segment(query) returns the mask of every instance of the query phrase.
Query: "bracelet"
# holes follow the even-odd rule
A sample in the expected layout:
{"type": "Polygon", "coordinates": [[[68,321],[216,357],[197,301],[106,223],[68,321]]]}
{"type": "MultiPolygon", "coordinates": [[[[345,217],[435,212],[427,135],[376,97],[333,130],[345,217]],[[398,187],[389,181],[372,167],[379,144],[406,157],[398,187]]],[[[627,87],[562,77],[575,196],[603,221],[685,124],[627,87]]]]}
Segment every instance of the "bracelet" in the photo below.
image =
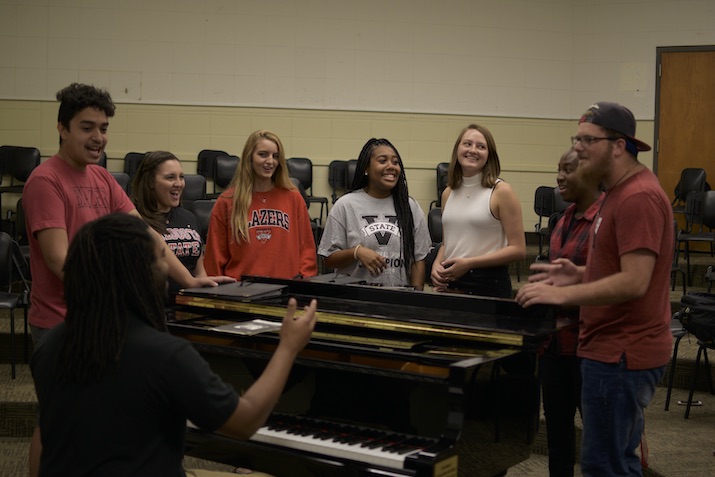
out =
{"type": "Polygon", "coordinates": [[[357,262],[359,260],[357,254],[358,250],[361,246],[359,243],[354,249],[353,257],[357,262]]]}

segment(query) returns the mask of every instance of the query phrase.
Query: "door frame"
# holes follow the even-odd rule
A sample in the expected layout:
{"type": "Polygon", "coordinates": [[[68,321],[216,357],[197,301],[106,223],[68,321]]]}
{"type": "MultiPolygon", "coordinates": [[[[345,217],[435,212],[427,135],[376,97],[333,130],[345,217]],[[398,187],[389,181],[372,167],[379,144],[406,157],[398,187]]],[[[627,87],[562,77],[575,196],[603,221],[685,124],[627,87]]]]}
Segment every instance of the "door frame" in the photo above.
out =
{"type": "Polygon", "coordinates": [[[658,172],[658,161],[660,130],[660,108],[661,86],[661,75],[662,55],[665,53],[690,52],[708,52],[715,51],[715,45],[703,45],[699,46],[683,46],[661,47],[656,47],[656,77],[655,100],[654,131],[653,164],[653,171],[657,176],[658,172]]]}

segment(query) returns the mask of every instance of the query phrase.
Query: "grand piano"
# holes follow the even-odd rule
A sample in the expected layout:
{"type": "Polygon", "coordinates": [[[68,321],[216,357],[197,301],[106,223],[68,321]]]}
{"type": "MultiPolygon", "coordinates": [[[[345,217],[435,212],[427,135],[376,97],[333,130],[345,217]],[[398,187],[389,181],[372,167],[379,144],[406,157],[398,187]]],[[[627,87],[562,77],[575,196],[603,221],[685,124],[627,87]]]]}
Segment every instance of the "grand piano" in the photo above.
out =
{"type": "Polygon", "coordinates": [[[511,300],[399,290],[312,281],[244,277],[239,283],[206,289],[182,290],[176,299],[176,309],[168,324],[170,332],[190,340],[217,373],[240,392],[247,389],[262,371],[279,340],[278,329],[289,297],[296,297],[300,309],[314,297],[318,300],[317,324],[309,344],[298,357],[281,398],[269,420],[250,440],[241,441],[187,427],[186,455],[267,472],[278,477],[348,476],[489,477],[504,475],[509,468],[528,458],[539,420],[539,396],[535,351],[558,327],[550,307],[522,308],[511,300]]]}

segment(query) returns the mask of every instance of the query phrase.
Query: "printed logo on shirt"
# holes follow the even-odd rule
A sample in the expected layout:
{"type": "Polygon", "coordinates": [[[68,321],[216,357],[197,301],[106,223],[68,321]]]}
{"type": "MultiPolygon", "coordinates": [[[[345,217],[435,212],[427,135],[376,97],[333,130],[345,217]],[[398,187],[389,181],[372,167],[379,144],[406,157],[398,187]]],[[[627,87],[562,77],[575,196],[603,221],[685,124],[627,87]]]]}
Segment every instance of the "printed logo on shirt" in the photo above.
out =
{"type": "Polygon", "coordinates": [[[201,243],[200,234],[194,229],[187,227],[174,227],[172,228],[167,228],[166,232],[163,236],[171,251],[178,257],[183,257],[200,256],[201,252],[201,243]]]}
{"type": "Polygon", "coordinates": [[[103,189],[96,187],[74,187],[73,189],[75,193],[77,201],[77,206],[80,208],[105,209],[109,209],[109,206],[105,192],[103,189]]]}
{"type": "Polygon", "coordinates": [[[393,235],[399,239],[400,235],[400,230],[397,224],[397,216],[386,216],[382,219],[378,221],[378,216],[374,216],[365,215],[362,217],[368,224],[361,229],[364,236],[367,237],[373,234],[379,245],[384,246],[388,245],[389,241],[393,235]]]}
{"type": "Polygon", "coordinates": [[[290,230],[290,216],[286,213],[280,210],[270,209],[260,209],[252,211],[250,219],[248,223],[248,228],[263,227],[278,227],[288,231],[290,230]]]}
{"type": "Polygon", "coordinates": [[[271,239],[272,235],[272,233],[270,229],[258,229],[254,232],[256,232],[256,237],[260,242],[265,244],[267,241],[271,239]]]}

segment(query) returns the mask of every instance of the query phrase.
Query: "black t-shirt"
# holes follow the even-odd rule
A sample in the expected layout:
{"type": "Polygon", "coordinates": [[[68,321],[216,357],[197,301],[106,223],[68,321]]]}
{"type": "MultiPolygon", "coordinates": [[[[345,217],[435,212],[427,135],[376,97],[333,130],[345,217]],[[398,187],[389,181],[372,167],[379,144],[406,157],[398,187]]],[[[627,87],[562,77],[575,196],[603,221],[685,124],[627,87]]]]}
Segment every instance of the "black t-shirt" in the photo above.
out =
{"type": "Polygon", "coordinates": [[[30,362],[39,402],[42,445],[41,476],[184,476],[182,465],[187,418],[202,429],[213,431],[226,422],[238,404],[238,394],[211,371],[208,365],[187,341],[157,330],[132,317],[118,369],[107,373],[100,381],[83,386],[59,381],[54,370],[61,345],[64,323],[50,330],[37,346],[30,362]]]}
{"type": "MultiPolygon", "coordinates": [[[[175,207],[170,210],[166,217],[166,231],[163,236],[164,240],[172,251],[186,268],[193,273],[197,263],[203,252],[203,244],[200,233],[200,226],[197,217],[190,211],[180,207],[175,207]]],[[[175,281],[169,278],[169,293],[176,294],[180,287],[175,281]]]]}

